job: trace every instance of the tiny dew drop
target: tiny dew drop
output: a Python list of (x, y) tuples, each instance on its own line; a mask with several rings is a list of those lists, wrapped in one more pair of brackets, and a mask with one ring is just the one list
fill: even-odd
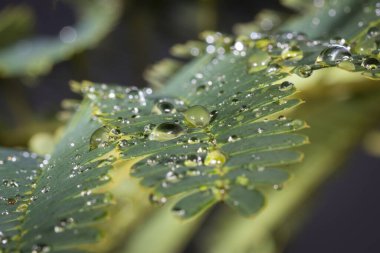
[(221, 166), (226, 162), (226, 158), (224, 154), (218, 150), (214, 150), (209, 152), (208, 152), (207, 156), (206, 156), (204, 164), (207, 166), (217, 166), (217, 167)]
[(183, 217), (186, 215), (186, 211), (183, 209), (178, 207), (174, 207), (173, 206), (172, 211), (176, 216)]
[(71, 227), (74, 223), (74, 219), (72, 218), (64, 218), (66, 219), (61, 219), (58, 223), (54, 228), (54, 232), (59, 233), (64, 232), (66, 229)]
[(271, 64), (269, 64), (266, 70), (267, 74), (272, 75), (277, 73), (281, 70), (281, 66), (275, 63)]
[(176, 112), (175, 106), (171, 103), (167, 101), (161, 101), (163, 100), (159, 101), (153, 106), (152, 111), (153, 113), (160, 114), (171, 114)]
[(17, 202), (18, 201), (14, 198), (8, 198), (7, 201), (8, 205), (15, 205)]
[(179, 182), (180, 178), (180, 176), (177, 172), (173, 171), (170, 171), (166, 173), (165, 178), (167, 182), (174, 183)]
[(9, 240), (7, 236), (6, 237), (2, 231), (0, 231), (0, 250), (2, 250), (1, 245), (5, 245), (9, 243), (8, 242)]
[(196, 93), (199, 94), (200, 94), (207, 90), (207, 86), (205, 85), (199, 85), (196, 89)]
[(234, 142), (240, 140), (240, 139), (241, 138), (236, 135), (232, 135), (228, 137), (227, 141), (230, 142)]
[(197, 137), (193, 136), (188, 139), (188, 144), (196, 144), (200, 142), (200, 141)]
[(380, 30), (379, 28), (374, 26), (375, 27), (370, 27), (367, 32), (367, 37), (371, 39), (374, 38), (376, 38), (380, 36)]
[(167, 198), (163, 196), (161, 196), (157, 194), (151, 193), (149, 196), (149, 201), (151, 204), (158, 205), (162, 205), (166, 203), (167, 202)]
[(286, 81), (285, 81), (281, 83), (279, 87), (279, 90), (282, 91), (287, 91), (293, 88), (294, 86), (294, 84), (290, 82)]
[(187, 109), (183, 114), (186, 120), (191, 126), (196, 127), (204, 127), (208, 125), (211, 119), (211, 118), (210, 114), (206, 108), (200, 105), (196, 105)]
[(298, 61), (302, 59), (303, 57), (303, 52), (299, 47), (294, 45), (295, 46), (286, 47), (281, 53), (281, 57), (283, 60), (287, 60)]
[(351, 54), (347, 48), (343, 46), (339, 45), (333, 45), (321, 51), (320, 55), (316, 58), (316, 63), (322, 66), (333, 66), (338, 64), (343, 61), (351, 59)]
[(107, 146), (108, 144), (107, 145), (109, 138), (109, 130), (107, 127), (103, 126), (103, 127), (98, 128), (92, 135), (90, 139), (90, 151), (95, 149), (98, 148)]
[(31, 253), (47, 253), (51, 251), (51, 247), (45, 244), (35, 244), (37, 245), (33, 245), (32, 248)]
[(202, 165), (202, 158), (199, 156), (195, 154), (191, 154), (187, 156), (185, 162), (184, 160), (184, 165), (187, 167), (194, 167)]
[(178, 124), (169, 122), (165, 122), (160, 124), (156, 126), (150, 134), (149, 137), (150, 140), (161, 141), (166, 141), (171, 140), (180, 136), (185, 132), (183, 128)]

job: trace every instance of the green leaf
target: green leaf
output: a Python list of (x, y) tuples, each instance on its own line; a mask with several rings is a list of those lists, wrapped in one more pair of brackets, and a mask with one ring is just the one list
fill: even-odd
[[(195, 59), (169, 78), (166, 85), (155, 94), (149, 89), (125, 88), (87, 83), (76, 86), (94, 101), (94, 114), (120, 138), (119, 147), (122, 159), (133, 160), (132, 175), (143, 179), (141, 183), (145, 186), (153, 188), (152, 201), (161, 204), (166, 202), (167, 198), (176, 195), (186, 196), (175, 207), (176, 212), (187, 218), (205, 210), (189, 203), (198, 203), (202, 206), (219, 201), (225, 201), (229, 204), (242, 201), (248, 201), (249, 197), (238, 198), (239, 192), (254, 196), (260, 194), (259, 188), (269, 184), (278, 189), (282, 182), (288, 178), (287, 173), (278, 172), (277, 167), (297, 162), (302, 159), (302, 154), (292, 149), (309, 142), (306, 136), (291, 133), (304, 128), (306, 124), (299, 120), (288, 120), (281, 116), (277, 119), (281, 112), (297, 106), (302, 101), (294, 97), (295, 89), (292, 83), (280, 80), (294, 73), (307, 78), (316, 69), (338, 66), (347, 70), (360, 72), (373, 78), (377, 78), (376, 67), (368, 67), (363, 61), (363, 56), (369, 59), (371, 55), (363, 55), (363, 51), (355, 49), (351, 51), (347, 41), (315, 40), (294, 32), (269, 35), (259, 34), (257, 38), (239, 36), (235, 38), (218, 33), (206, 32), (200, 35), (206, 41), (176, 47), (174, 51), (183, 55), (196, 53), (202, 56)], [(237, 208), (243, 215), (252, 215), (264, 204), (258, 196), (255, 203), (241, 203), (241, 208)], [(369, 17), (364, 24), (372, 26), (356, 36), (351, 33), (349, 38), (355, 46), (358, 36), (365, 40), (377, 40), (366, 35), (373, 25)], [(322, 17), (330, 10), (326, 7), (318, 15)], [(183, 206), (184, 210), (178, 210), (179, 206)], [(213, 197), (207, 197), (212, 192)]]
[[(277, 113), (300, 104), (300, 99), (287, 99), (296, 92), (292, 84), (272, 83), (273, 78), (266, 75), (247, 75), (246, 64), (246, 57), (229, 55), (225, 59), (221, 59), (217, 64), (209, 57), (206, 66), (207, 72), (202, 72), (202, 82), (208, 86), (200, 91), (198, 85), (188, 85), (189, 90), (180, 93), (186, 94), (178, 97), (151, 94), (151, 89), (140, 90), (129, 88), (96, 85), (89, 83), (83, 83), (81, 88), (94, 103), (94, 113), (120, 138), (119, 149), (123, 159), (136, 161), (132, 168), (132, 175), (143, 178), (142, 184), (154, 189), (151, 201), (158, 203), (164, 203), (168, 197), (180, 194), (186, 194), (173, 208), (175, 213), (185, 218), (193, 216), (219, 201), (225, 201), (229, 204), (244, 201), (236, 193), (245, 189), (254, 196), (262, 195), (259, 191), (253, 189), (261, 186), (279, 184), (288, 178), (287, 173), (274, 167), (300, 161), (303, 155), (290, 149), (308, 143), (307, 137), (289, 133), (305, 128), (306, 124), (302, 121), (279, 118), (266, 119)], [(248, 216), (254, 213), (263, 205), (262, 197), (255, 197), (254, 203), (242, 203), (241, 213)], [(166, 94), (170, 94), (170, 86)], [(207, 82), (215, 84), (210, 86)]]
[[(108, 181), (107, 173), (115, 159), (112, 152), (117, 144), (117, 155), (132, 163), (131, 175), (141, 179), (141, 184), (152, 189), (151, 201), (158, 204), (164, 204), (168, 198), (174, 197), (178, 200), (172, 210), (182, 218), (193, 217), (215, 204), (222, 201), (245, 216), (255, 214), (265, 205), (266, 199), (262, 194), (272, 188), (279, 189), (290, 173), (282, 167), (300, 161), (304, 155), (293, 149), (309, 142), (306, 136), (294, 133), (307, 127), (306, 122), (286, 118), (282, 114), (302, 103), (302, 99), (297, 98), (295, 86), (284, 79), (294, 73), (304, 77), (310, 76), (314, 70), (337, 66), (347, 70), (360, 72), (371, 78), (378, 78), (378, 23), (375, 2), (369, 1), (371, 13), (367, 15), (360, 29), (352, 29), (345, 40), (314, 40), (321, 35), (320, 30), (307, 36), (293, 32), (268, 35), (259, 34), (249, 37), (239, 36), (235, 38), (218, 33), (207, 32), (201, 35), (204, 41), (176, 47), (175, 53), (199, 56), (174, 74), (152, 75), (159, 78), (157, 85), (167, 80), (165, 87), (154, 94), (150, 88), (142, 88), (100, 85), (87, 82), (72, 85), (77, 90), (81, 90), (87, 97), (69, 126), (64, 137), (48, 159), (24, 152), (0, 150), (0, 178), (4, 179), (1, 186), (1, 252), (42, 252), (50, 250), (56, 252), (81, 252), (85, 244), (94, 241), (99, 235), (92, 224), (105, 214), (105, 208), (109, 203), (109, 195), (93, 190)], [(322, 12), (319, 17), (327, 16)]]
[(0, 208), (1, 212), (0, 219), (0, 235), (2, 243), (0, 249), (4, 252), (80, 252), (79, 245), (95, 241), (99, 236), (98, 232), (90, 225), (105, 215), (105, 207), (109, 205), (110, 195), (92, 191), (110, 180), (107, 175), (113, 157), (105, 156), (114, 146), (99, 148), (89, 151), (89, 145), (92, 134), (100, 125), (91, 119), (90, 106), (85, 102), (68, 127), (67, 132), (51, 157), (40, 157), (29, 152), (0, 149)]
[[(72, 27), (66, 27), (62, 29), (57, 37), (33, 37), (29, 39), (21, 40), (6, 47), (0, 49), (0, 75), (4, 77), (25, 76), (37, 76), (49, 72), (53, 65), (57, 62), (67, 59), (76, 53), (92, 47), (98, 43), (110, 30), (116, 22), (121, 12), (121, 2), (117, 0), (105, 1), (99, 0), (93, 1), (87, 0), (83, 1), (68, 1), (75, 9), (78, 19), (77, 24)], [(19, 8), (13, 12), (13, 16), (21, 17), (17, 13), (24, 9)]]

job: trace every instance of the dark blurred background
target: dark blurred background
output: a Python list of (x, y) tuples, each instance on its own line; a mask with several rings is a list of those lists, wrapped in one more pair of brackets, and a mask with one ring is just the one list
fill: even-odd
[[(197, 38), (199, 32), (209, 29), (231, 33), (233, 24), (251, 21), (258, 12), (264, 9), (273, 9), (290, 14), (292, 11), (280, 5), (279, 1), (269, 0), (263, 1), (243, 0), (239, 1), (225, 0), (201, 0), (197, 1), (183, 0), (158, 0), (140, 1), (136, 0), (127, 2), (121, 19), (113, 31), (96, 47), (77, 54), (69, 60), (56, 64), (48, 75), (31, 80), (15, 79), (0, 79), (0, 120), (14, 127), (29, 122), (25, 117), (36, 117), (47, 121), (55, 116), (59, 110), (63, 99), (79, 97), (71, 92), (68, 85), (69, 80), (89, 80), (97, 82), (116, 83), (124, 85), (145, 86), (142, 74), (146, 67), (169, 55), (169, 48), (174, 44)], [(379, 180), (380, 176), (380, 159), (369, 156), (364, 150), (358, 147), (341, 171), (333, 178), (317, 193), (315, 207), (305, 225), (291, 242), (285, 251), (286, 253), (343, 252), (348, 253), (369, 252), (380, 252), (380, 234), (377, 230), (380, 226)], [(60, 1), (36, 0), (1, 0), (0, 9), (6, 6), (24, 3), (32, 6), (36, 14), (35, 33), (41, 35), (57, 35), (61, 28), (75, 23), (75, 16), (70, 6)], [(25, 143), (0, 139), (0, 144), (7, 146), (23, 146)], [(18, 107), (29, 109), (21, 119), (15, 116)], [(195, 252), (195, 246), (190, 244), (187, 252)], [(23, 96), (22, 100), (15, 100), (11, 97)]]

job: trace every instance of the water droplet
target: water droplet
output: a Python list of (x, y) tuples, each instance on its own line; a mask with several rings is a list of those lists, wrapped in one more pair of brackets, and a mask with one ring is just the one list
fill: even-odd
[(183, 217), (186, 215), (186, 211), (183, 209), (178, 207), (174, 207), (172, 210), (172, 211), (176, 216)]
[(161, 196), (158, 194), (151, 193), (149, 196), (149, 202), (152, 204), (158, 205), (162, 205), (166, 203), (167, 202), (167, 198), (163, 196)]
[(160, 114), (171, 114), (176, 112), (175, 106), (171, 103), (167, 101), (161, 101), (163, 100), (159, 101), (154, 105), (154, 106), (152, 110), (153, 113)]
[(202, 158), (199, 156), (195, 154), (191, 154), (190, 156), (189, 154), (184, 162), (184, 165), (187, 167), (195, 167), (201, 165), (202, 165)]
[(313, 72), (312, 68), (310, 67), (312, 66), (306, 65), (302, 65), (304, 66), (297, 67), (296, 70), (296, 74), (301, 77), (303, 78), (307, 78), (307, 77), (311, 76), (311, 75)]
[(374, 38), (376, 38), (380, 36), (380, 29), (377, 27), (370, 27), (367, 32), (367, 37), (371, 39)]
[(362, 66), (366, 68), (368, 70), (374, 70), (378, 68), (379, 64), (380, 64), (378, 60), (374, 58), (367, 58), (362, 62)]
[(262, 133), (264, 132), (264, 129), (263, 129), (259, 127), (258, 129), (257, 127), (257, 133), (261, 134)]
[(196, 88), (196, 92), (198, 95), (203, 93), (203, 92), (207, 90), (207, 86), (205, 85), (200, 85)]
[(226, 162), (226, 158), (224, 154), (218, 150), (214, 150), (212, 151), (207, 153), (204, 164), (207, 166), (216, 166), (220, 167), (221, 166)]
[(183, 114), (186, 120), (191, 126), (196, 127), (204, 127), (208, 125), (211, 119), (210, 113), (208, 111), (205, 107), (199, 105), (195, 105), (187, 109)]
[(108, 128), (104, 126), (105, 127), (98, 128), (92, 135), (90, 139), (90, 150), (93, 150), (97, 148), (104, 147), (108, 145), (109, 137), (109, 130)]
[(234, 142), (240, 140), (240, 138), (236, 135), (233, 135), (229, 136), (227, 141), (230, 142)]
[(64, 230), (70, 227), (74, 224), (74, 219), (72, 218), (68, 218), (60, 220), (56, 226), (54, 228), (54, 232), (59, 233), (66, 231)]
[(14, 198), (8, 198), (7, 201), (8, 205), (15, 205), (17, 202), (18, 201)]
[(286, 47), (281, 53), (281, 58), (284, 60), (298, 61), (302, 59), (303, 57), (303, 51), (297, 46), (289, 46), (291, 47)]
[(236, 183), (243, 186), (247, 186), (249, 184), (249, 180), (246, 176), (242, 175), (240, 177), (239, 175), (236, 179)]
[(266, 68), (271, 59), (270, 55), (266, 52), (261, 50), (258, 50), (254, 52), (254, 53), (248, 60), (248, 72), (251, 73), (257, 72)]
[(294, 84), (290, 82), (286, 81), (285, 81), (281, 83), (279, 87), (279, 90), (282, 91), (287, 91), (293, 88), (294, 86)]
[(48, 186), (44, 187), (41, 189), (42, 194), (43, 193), (48, 193), (50, 191), (50, 187)]
[(51, 248), (51, 247), (45, 244), (37, 244), (32, 246), (32, 250), (31, 253), (46, 253), (50, 252)]
[(174, 123), (166, 122), (162, 123), (155, 127), (149, 136), (150, 141), (151, 140), (160, 141), (167, 141), (176, 138), (180, 136), (185, 132), (183, 128), (178, 124)]
[(3, 185), (7, 187), (12, 187), (16, 188), (20, 186), (19, 185), (15, 180), (3, 180)]
[(165, 179), (167, 182), (174, 183), (179, 182), (180, 176), (177, 172), (173, 171), (170, 171), (166, 173)]
[[(6, 237), (2, 231), (0, 231), (0, 246), (3, 245), (4, 245), (8, 244), (9, 240), (7, 236)], [(0, 252), (2, 252), (1, 250), (3, 249), (0, 247)]]
[(273, 63), (274, 64), (269, 64), (266, 70), (266, 72), (270, 75), (276, 74), (277, 73), (281, 70), (281, 66), (277, 64)]
[(200, 140), (196, 137), (193, 136), (188, 139), (188, 144), (196, 144), (200, 142)]
[(333, 45), (321, 51), (320, 55), (316, 58), (316, 63), (323, 66), (332, 66), (336, 65), (345, 60), (350, 60), (351, 58), (351, 54), (347, 48), (343, 46), (339, 45)]

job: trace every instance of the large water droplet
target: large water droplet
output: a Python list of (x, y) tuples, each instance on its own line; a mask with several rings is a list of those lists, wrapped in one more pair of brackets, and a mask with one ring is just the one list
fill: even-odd
[(332, 66), (336, 65), (345, 60), (347, 60), (351, 59), (351, 54), (347, 48), (343, 46), (337, 45), (333, 45), (321, 51), (320, 55), (316, 58), (316, 63), (323, 66)]
[(287, 91), (293, 88), (294, 86), (294, 84), (290, 82), (286, 81), (285, 81), (281, 83), (279, 87), (279, 90), (282, 91)]
[(205, 107), (199, 105), (195, 105), (187, 109), (183, 114), (186, 120), (191, 126), (196, 127), (204, 127), (208, 125), (211, 119), (210, 113), (208, 111)]
[(152, 112), (158, 114), (166, 114), (175, 113), (176, 111), (175, 106), (171, 103), (167, 101), (158, 101), (154, 106), (152, 109)]
[(260, 50), (256, 51), (255, 51), (253, 55), (248, 59), (248, 72), (251, 73), (257, 72), (266, 68), (271, 59), (270, 55), (267, 52)]
[(283, 60), (287, 60), (298, 61), (302, 59), (303, 57), (303, 51), (297, 46), (289, 46), (291, 47), (286, 47), (281, 53), (281, 57)]
[(97, 148), (104, 147), (108, 145), (109, 137), (109, 130), (108, 128), (104, 126), (96, 130), (92, 135), (90, 139), (90, 150), (93, 150)]
[(154, 128), (152, 132), (150, 133), (149, 138), (150, 140), (161, 141), (167, 141), (176, 138), (180, 136), (185, 132), (183, 128), (178, 124), (169, 122), (165, 122), (160, 124)]
[(218, 150), (214, 150), (209, 152), (208, 153), (205, 159), (205, 162), (204, 162), (206, 166), (217, 166), (217, 167), (221, 166), (226, 162), (226, 158), (224, 154)]
[(373, 70), (377, 69), (379, 65), (379, 61), (377, 59), (373, 58), (367, 58), (362, 62), (362, 66), (366, 68), (368, 70)]

